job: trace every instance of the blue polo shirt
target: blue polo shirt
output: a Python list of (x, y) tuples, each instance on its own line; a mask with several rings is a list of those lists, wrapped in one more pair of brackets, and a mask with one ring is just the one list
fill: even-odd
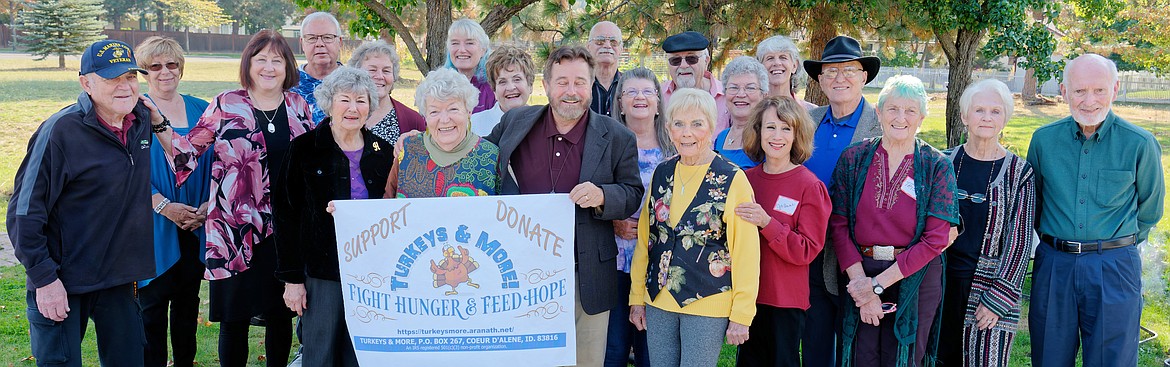
[(828, 188), (832, 187), (831, 177), (839, 157), (845, 148), (850, 144), (864, 109), (867, 105), (863, 96), (853, 114), (834, 120), (832, 106), (828, 107), (825, 116), (819, 123), (814, 136), (814, 148), (812, 156), (803, 164), (815, 174)]

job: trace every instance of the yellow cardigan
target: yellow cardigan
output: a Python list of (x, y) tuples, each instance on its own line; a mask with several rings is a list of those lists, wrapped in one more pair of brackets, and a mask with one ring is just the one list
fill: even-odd
[[(667, 289), (663, 289), (656, 299), (650, 299), (645, 283), (648, 264), (648, 242), (652, 210), (645, 209), (651, 195), (647, 194), (643, 204), (638, 224), (638, 238), (630, 273), (632, 283), (629, 299), (629, 305), (649, 305), (669, 312), (711, 317), (728, 317), (730, 321), (749, 326), (756, 312), (756, 299), (759, 282), (760, 247), (758, 227), (736, 215), (734, 209), (739, 204), (753, 202), (753, 191), (744, 173), (738, 170), (733, 179), (727, 196), (723, 220), (725, 225), (727, 245), (731, 258), (732, 289), (694, 301), (685, 307), (681, 307)], [(691, 166), (677, 163), (673, 189), (674, 196), (670, 204), (669, 225), (676, 226), (698, 191), (693, 189), (684, 193), (681, 189), (682, 177), (695, 177), (708, 170), (710, 164)]]

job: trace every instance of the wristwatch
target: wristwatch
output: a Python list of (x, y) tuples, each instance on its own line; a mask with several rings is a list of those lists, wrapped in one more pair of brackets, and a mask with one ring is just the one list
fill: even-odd
[(873, 291), (876, 295), (880, 295), (884, 292), (885, 288), (875, 279), (877, 278), (871, 278), (872, 282), (872, 287)]

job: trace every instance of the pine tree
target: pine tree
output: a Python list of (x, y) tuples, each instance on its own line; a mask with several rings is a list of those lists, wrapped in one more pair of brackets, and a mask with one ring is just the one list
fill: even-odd
[(106, 37), (101, 33), (104, 24), (100, 19), (104, 12), (101, 0), (34, 0), (28, 3), (28, 9), (21, 14), (17, 23), (19, 28), (24, 34), (18, 38), (19, 42), (27, 46), (29, 51), (40, 61), (51, 55), (58, 55), (59, 68), (65, 69), (65, 54), (80, 54), (89, 45)]

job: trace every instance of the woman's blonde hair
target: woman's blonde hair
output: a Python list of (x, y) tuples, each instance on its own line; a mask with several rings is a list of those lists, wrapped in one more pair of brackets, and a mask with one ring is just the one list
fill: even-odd
[(669, 126), (674, 119), (677, 113), (688, 110), (697, 110), (703, 113), (711, 130), (714, 134), (715, 123), (717, 114), (715, 100), (708, 92), (693, 88), (682, 88), (674, 92), (671, 96), (665, 110), (666, 119), (665, 123)]

